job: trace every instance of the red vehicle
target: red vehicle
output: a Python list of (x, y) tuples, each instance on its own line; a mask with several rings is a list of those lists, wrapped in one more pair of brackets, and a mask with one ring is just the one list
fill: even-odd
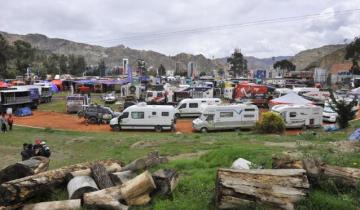
[(233, 96), (233, 100), (239, 102), (237, 101), (242, 101), (249, 100), (254, 104), (259, 105), (263, 105), (267, 104), (268, 100), (268, 94), (269, 90), (267, 86), (253, 83), (243, 82), (238, 84), (234, 87)]

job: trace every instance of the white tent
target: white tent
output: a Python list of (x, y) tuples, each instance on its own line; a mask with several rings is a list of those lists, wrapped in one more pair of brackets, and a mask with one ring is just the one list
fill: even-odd
[(276, 98), (272, 100), (270, 100), (269, 105), (270, 107), (281, 104), (286, 104), (303, 105), (308, 105), (313, 104), (313, 102), (302, 97), (293, 92), (291, 92), (287, 94), (278, 98)]

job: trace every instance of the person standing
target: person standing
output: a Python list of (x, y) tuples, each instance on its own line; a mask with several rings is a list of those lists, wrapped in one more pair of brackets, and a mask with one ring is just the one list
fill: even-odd
[(0, 120), (1, 130), (3, 133), (7, 132), (7, 128), (6, 124), (5, 113), (2, 113), (0, 117)]
[(12, 114), (9, 114), (7, 118), (7, 122), (9, 126), (9, 131), (13, 130), (12, 129), (13, 123), (14, 122)]

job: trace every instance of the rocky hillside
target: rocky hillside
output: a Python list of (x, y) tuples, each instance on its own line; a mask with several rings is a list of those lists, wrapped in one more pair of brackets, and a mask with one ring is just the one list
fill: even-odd
[(303, 70), (307, 69), (311, 67), (323, 67), (327, 68), (333, 64), (342, 60), (344, 56), (345, 55), (339, 52), (341, 52), (345, 53), (345, 49), (346, 45), (327, 45), (319, 48), (311, 49), (300, 52), (294, 56), (291, 60), (296, 66), (296, 70)]
[[(63, 39), (53, 38), (49, 38), (45, 35), (37, 34), (18, 35), (4, 32), (0, 32), (11, 43), (18, 39), (26, 41), (30, 43), (35, 47), (47, 53), (66, 54), (66, 55), (70, 54), (81, 55), (85, 57), (86, 61), (89, 65), (97, 65), (100, 59), (104, 59), (107, 66), (120, 66), (123, 58), (128, 58), (132, 66), (136, 66), (136, 62), (139, 58), (143, 59), (148, 63), (148, 67), (157, 68), (162, 64), (164, 65), (166, 69), (174, 69), (177, 62), (181, 70), (186, 70), (187, 64), (191, 61), (196, 63), (199, 72), (204, 71), (208, 72), (213, 69), (226, 68), (227, 65), (226, 58), (209, 59), (202, 55), (196, 55), (181, 53), (174, 56), (168, 56), (154, 51), (146, 50), (140, 50), (132, 49), (123, 45), (105, 48), (101, 46), (79, 43)], [(334, 63), (343, 61), (343, 58), (345, 45), (328, 45), (319, 48), (311, 49), (300, 52), (294, 56), (282, 56), (271, 58), (258, 58), (250, 56), (246, 57), (249, 69), (266, 69), (272, 66), (273, 62), (284, 59), (290, 59), (296, 66), (298, 70), (303, 70), (313, 66), (328, 68)]]

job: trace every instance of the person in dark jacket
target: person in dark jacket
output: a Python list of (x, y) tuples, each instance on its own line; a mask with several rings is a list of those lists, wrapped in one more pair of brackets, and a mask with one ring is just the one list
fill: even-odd
[(23, 161), (28, 159), (34, 156), (33, 149), (33, 145), (31, 144), (24, 143), (23, 146), (23, 151), (21, 152), (22, 160)]

